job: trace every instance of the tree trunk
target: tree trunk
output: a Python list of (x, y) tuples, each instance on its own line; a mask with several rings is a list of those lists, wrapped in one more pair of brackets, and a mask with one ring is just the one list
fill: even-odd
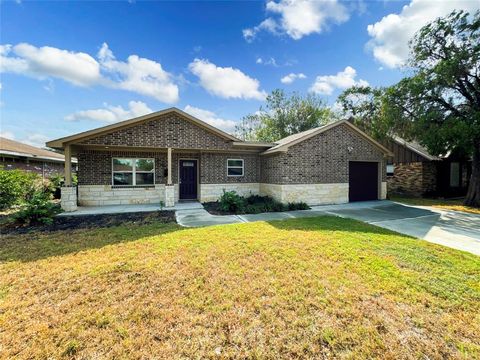
[(472, 162), (472, 172), (469, 184), (468, 190), (464, 204), (468, 206), (476, 207), (480, 207), (480, 140), (474, 142), (474, 148)]

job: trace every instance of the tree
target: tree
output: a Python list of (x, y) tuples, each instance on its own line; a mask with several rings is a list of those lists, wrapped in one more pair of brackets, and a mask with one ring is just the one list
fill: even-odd
[(410, 43), (410, 53), (409, 65), (412, 70), (412, 75), (402, 80), (396, 85), (388, 89), (385, 94), (385, 100), (389, 105), (389, 110), (386, 116), (397, 123), (396, 127), (416, 138), (434, 154), (441, 155), (458, 149), (472, 156), (472, 173), (465, 202), (466, 205), (480, 207), (480, 10), (472, 15), (462, 11), (455, 11), (444, 18), (440, 18), (425, 26), (417, 33)]
[(373, 137), (379, 140), (385, 139), (388, 135), (393, 136), (394, 128), (390, 117), (385, 116), (386, 111), (388, 111), (388, 104), (385, 103), (385, 88), (373, 88), (369, 86), (354, 86), (341, 93), (337, 100), (342, 108), (344, 115), (350, 118), (356, 126)]
[(472, 156), (472, 172), (465, 204), (480, 207), (480, 10), (472, 15), (462, 11), (454, 11), (450, 15), (436, 20), (420, 29), (410, 43), (410, 57), (408, 63), (409, 76), (403, 79), (396, 85), (385, 88), (354, 87), (345, 91), (339, 98), (345, 112), (352, 116), (357, 125), (377, 138), (392, 134), (419, 141), (423, 145), (434, 155), (444, 155), (453, 151), (458, 151)]
[(245, 116), (236, 128), (236, 132), (237, 136), (245, 140), (256, 140), (269, 142), (273, 142), (290, 135), (323, 125), (330, 121), (334, 115), (331, 109), (316, 95), (310, 94), (303, 97), (297, 93), (287, 95), (283, 90), (277, 89), (267, 96), (265, 108), (261, 107), (256, 113)]

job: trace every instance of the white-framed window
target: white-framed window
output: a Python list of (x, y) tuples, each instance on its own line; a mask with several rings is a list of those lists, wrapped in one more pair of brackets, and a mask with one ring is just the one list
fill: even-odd
[(387, 164), (386, 167), (386, 175), (389, 176), (393, 176), (394, 174), (394, 165), (392, 164)]
[(112, 158), (112, 185), (117, 186), (143, 186), (154, 185), (155, 181), (155, 162), (153, 158)]
[(243, 176), (244, 174), (244, 160), (242, 159), (227, 159), (227, 176), (233, 176), (231, 177), (238, 176)]

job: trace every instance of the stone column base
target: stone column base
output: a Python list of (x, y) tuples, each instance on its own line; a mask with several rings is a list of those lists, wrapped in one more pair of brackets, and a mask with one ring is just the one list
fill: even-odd
[(76, 211), (77, 209), (77, 189), (74, 185), (73, 187), (62, 187), (61, 190), (61, 207), (65, 212), (69, 212)]
[(166, 185), (165, 188), (165, 207), (173, 207), (175, 204), (175, 196), (174, 185)]

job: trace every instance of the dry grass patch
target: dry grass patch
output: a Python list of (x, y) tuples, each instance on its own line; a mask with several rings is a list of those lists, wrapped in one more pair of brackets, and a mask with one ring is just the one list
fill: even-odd
[(352, 220), (329, 217), (319, 217), (278, 222), (231, 225), (196, 229), (182, 229), (173, 224), (130, 225), (103, 229), (3, 237), (0, 248), (0, 358), (150, 358), (154, 353), (157, 358), (392, 358), (480, 358), (480, 257), (413, 239)]

